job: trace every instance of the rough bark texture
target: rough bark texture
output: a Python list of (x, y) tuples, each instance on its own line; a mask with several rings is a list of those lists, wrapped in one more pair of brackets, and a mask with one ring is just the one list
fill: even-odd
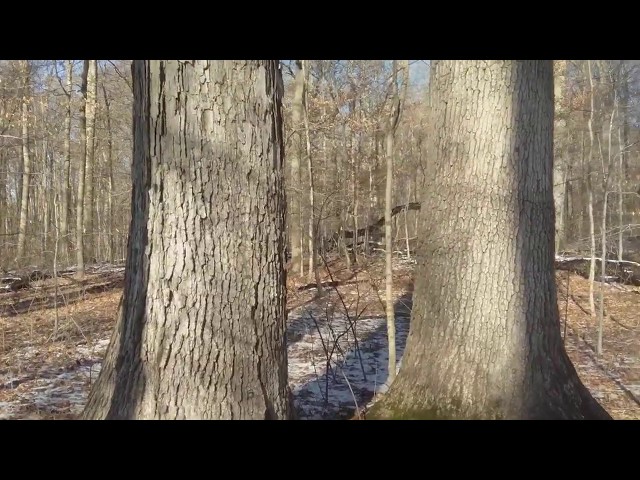
[(285, 206), (281, 109), (282, 83), (277, 61), (134, 61), (134, 119), (133, 208), (121, 317), (107, 352), (103, 369), (83, 415), (88, 418), (137, 419), (285, 419), (292, 413), (288, 388), (285, 331)]
[(426, 171), (421, 214), (420, 251), (411, 328), (400, 372), (388, 393), (372, 409), (371, 418), (577, 419), (588, 418), (610, 418), (581, 383), (561, 341), (554, 272), (553, 136), (553, 85), (551, 61), (438, 61), (432, 67), (431, 89), (434, 129), (439, 135), (433, 137)]

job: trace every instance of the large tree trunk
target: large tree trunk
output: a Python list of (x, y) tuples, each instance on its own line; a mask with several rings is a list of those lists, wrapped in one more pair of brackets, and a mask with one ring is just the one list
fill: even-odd
[(400, 371), (389, 392), (372, 408), (372, 418), (553, 419), (610, 418), (584, 387), (564, 349), (561, 338), (554, 271), (553, 130), (553, 85), (551, 61), (438, 61), (432, 65), (431, 89), (435, 130), (422, 192), (420, 260), (417, 273), (411, 329)]
[(95, 140), (95, 131), (97, 96), (97, 60), (89, 60), (87, 75), (87, 84), (85, 109), (86, 127), (86, 152), (85, 159), (86, 163), (85, 178), (85, 191), (83, 213), (83, 224), (85, 232), (85, 258), (90, 262), (95, 262), (95, 248), (97, 241), (94, 235), (94, 222), (93, 218), (94, 190)]
[(283, 419), (291, 416), (291, 398), (288, 390), (285, 330), (285, 207), (281, 106), (282, 82), (277, 61), (197, 61), (134, 61), (134, 146), (132, 216), (125, 283), (120, 317), (99, 378), (90, 395), (84, 414), (86, 418), (157, 419)]
[(29, 94), (30, 78), (30, 71), (28, 61), (21, 61), (21, 65), (24, 77), (23, 97), (21, 107), (22, 148), (22, 158), (23, 162), (22, 175), (22, 184), (20, 200), (18, 233), (17, 260), (18, 264), (22, 263), (25, 250), (27, 224), (28, 218), (28, 211), (31, 161), (29, 147), (29, 106), (30, 98)]

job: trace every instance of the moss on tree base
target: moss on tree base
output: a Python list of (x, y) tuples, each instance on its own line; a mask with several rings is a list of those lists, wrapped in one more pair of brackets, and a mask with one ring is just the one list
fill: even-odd
[(493, 408), (484, 413), (463, 411), (461, 402), (456, 400), (442, 401), (433, 406), (434, 401), (425, 401), (425, 404), (420, 406), (410, 404), (416, 402), (406, 402), (386, 396), (375, 403), (371, 409), (367, 411), (366, 420), (479, 420), (483, 419), (488, 420), (497, 420), (505, 418), (497, 408)]

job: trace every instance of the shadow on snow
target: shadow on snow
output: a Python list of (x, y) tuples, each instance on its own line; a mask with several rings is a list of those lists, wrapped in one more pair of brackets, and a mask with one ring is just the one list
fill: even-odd
[[(294, 313), (287, 330), (289, 366), (289, 382), (294, 394), (298, 416), (302, 419), (338, 419), (351, 417), (355, 413), (356, 405), (361, 409), (371, 401), (376, 393), (385, 391), (388, 374), (388, 346), (386, 316), (364, 316), (358, 319), (347, 319), (344, 312), (337, 309), (332, 312), (331, 305), (324, 301), (323, 306), (315, 305)], [(409, 330), (413, 288), (395, 301), (397, 369), (401, 362)]]

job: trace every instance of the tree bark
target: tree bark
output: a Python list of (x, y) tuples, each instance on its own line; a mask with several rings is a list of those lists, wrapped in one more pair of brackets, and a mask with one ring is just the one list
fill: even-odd
[(305, 137), (306, 154), (308, 167), (309, 184), (309, 261), (308, 274), (309, 278), (314, 277), (317, 285), (317, 293), (319, 296), (323, 294), (323, 289), (321, 283), (317, 262), (317, 221), (315, 211), (315, 191), (313, 158), (311, 148), (309, 119), (308, 90), (309, 81), (308, 80), (309, 73), (307, 61), (302, 60), (302, 68), (304, 81), (303, 98), (303, 110)]
[(298, 69), (294, 81), (294, 96), (292, 106), (292, 140), (290, 168), (291, 176), (291, 182), (289, 190), (290, 194), (289, 225), (289, 234), (291, 253), (291, 271), (303, 277), (304, 271), (302, 248), (302, 234), (301, 187), (300, 182), (301, 178), (300, 159), (303, 145), (302, 136), (303, 129), (304, 73), (302, 66), (302, 60), (296, 61)]
[[(394, 153), (394, 140), (400, 117), (401, 105), (401, 100), (398, 88), (398, 68), (397, 61), (393, 60), (392, 89), (393, 93), (391, 114), (388, 120), (385, 134), (386, 154), (386, 180), (385, 203), (385, 241), (386, 245), (385, 252), (385, 294), (388, 344), (388, 384), (392, 383), (396, 376), (396, 348), (395, 321), (392, 289), (393, 287), (392, 254), (393, 247), (391, 222), (392, 218), (393, 159)], [(404, 92), (408, 83), (408, 65), (403, 65)]]
[(292, 414), (291, 397), (287, 386), (285, 255), (285, 210), (281, 103), (283, 83), (277, 61), (134, 61), (134, 142), (132, 216), (125, 283), (120, 318), (109, 347), (101, 374), (91, 393), (84, 414), (84, 418), (135, 419), (285, 419)]
[(89, 66), (89, 61), (85, 59), (82, 76), (82, 105), (80, 111), (80, 142), (82, 150), (82, 155), (79, 162), (80, 166), (78, 173), (78, 187), (76, 201), (76, 253), (77, 271), (76, 276), (80, 279), (84, 277), (85, 266), (84, 263), (84, 239), (83, 208), (85, 200), (86, 155), (87, 157), (86, 144), (87, 135), (86, 132), (86, 108), (87, 82)]
[[(8, 228), (9, 209), (7, 199), (7, 166), (5, 150), (0, 148), (0, 234), (4, 237), (9, 233)], [(4, 258), (10, 258), (8, 255), (8, 249), (4, 240), (2, 243), (2, 254)], [(5, 113), (0, 109), (0, 116)]]
[(21, 197), (19, 212), (18, 242), (17, 249), (17, 259), (18, 265), (22, 263), (25, 250), (27, 224), (28, 220), (28, 213), (31, 167), (31, 163), (29, 147), (29, 133), (30, 71), (28, 61), (24, 59), (21, 63), (24, 81), (21, 110), (22, 146), (22, 161), (23, 159)]
[(433, 105), (434, 131), (422, 193), (420, 258), (416, 279), (411, 329), (399, 374), (386, 395), (373, 407), (367, 418), (552, 419), (610, 418), (581, 382), (561, 342), (554, 270), (553, 127), (553, 70), (551, 61), (473, 61), (439, 61), (432, 64), (431, 92)]
[(554, 61), (554, 98), (555, 102), (554, 133), (554, 148), (555, 152), (554, 157), (554, 199), (556, 211), (556, 253), (565, 247), (566, 233), (566, 221), (564, 208), (565, 204), (565, 198), (567, 194), (567, 158), (565, 154), (567, 148), (566, 141), (566, 115), (564, 103), (564, 95), (566, 88), (566, 80), (567, 60)]
[(113, 157), (113, 138), (110, 105), (110, 100), (105, 86), (103, 82), (102, 88), (105, 105), (105, 110), (107, 133), (106, 167), (108, 172), (108, 207), (107, 220), (108, 224), (107, 233), (108, 237), (107, 244), (109, 262), (113, 263), (115, 259), (114, 224), (113, 197), (114, 178)]
[(593, 170), (594, 129), (593, 125), (595, 110), (595, 100), (592, 69), (590, 60), (588, 60), (587, 65), (589, 81), (590, 111), (588, 122), (588, 126), (590, 142), (586, 184), (587, 188), (588, 204), (589, 231), (590, 239), (590, 253), (591, 259), (589, 281), (589, 302), (591, 315), (596, 318), (596, 310), (594, 294), (594, 288), (596, 265), (595, 256), (596, 258), (596, 240), (595, 233), (594, 208), (593, 181), (591, 177)]
[(68, 262), (69, 256), (69, 235), (70, 231), (69, 224), (69, 213), (71, 202), (70, 170), (71, 162), (71, 153), (70, 149), (71, 135), (71, 118), (73, 78), (73, 65), (71, 60), (66, 60), (66, 94), (67, 98), (64, 125), (63, 167), (61, 196), (62, 200), (62, 205), (60, 211), (60, 228), (59, 237), (62, 250), (64, 253), (64, 257)]
[(625, 146), (623, 142), (621, 130), (620, 126), (618, 126), (619, 159), (618, 172), (618, 180), (617, 184), (618, 190), (618, 244), (617, 259), (622, 262), (623, 252), (623, 228), (624, 222), (623, 187), (623, 180), (624, 176), (623, 167), (624, 164)]
[(95, 262), (95, 247), (93, 211), (94, 197), (94, 178), (95, 152), (95, 131), (97, 96), (97, 60), (89, 60), (87, 74), (85, 112), (86, 126), (86, 138), (85, 159), (86, 163), (85, 176), (85, 191), (83, 213), (83, 225), (85, 233), (85, 240), (84, 244), (85, 252), (84, 258), (89, 260), (89, 262)]

